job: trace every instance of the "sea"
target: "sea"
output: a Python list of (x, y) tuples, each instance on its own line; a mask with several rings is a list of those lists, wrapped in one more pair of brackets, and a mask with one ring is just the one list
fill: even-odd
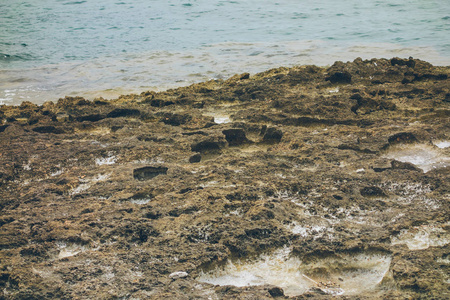
[(336, 61), (351, 61), (358, 57), (365, 59), (375, 58), (412, 57), (428, 61), (435, 65), (450, 65), (450, 0), (316, 0), (238, 0), (234, 1), (214, 0), (98, 0), (73, 1), (69, 0), (0, 0), (0, 104), (19, 105), (23, 100), (39, 104), (68, 96), (80, 96), (90, 99), (101, 97), (108, 99), (115, 98), (122, 94), (135, 93), (151, 90), (160, 91), (212, 79), (226, 79), (234, 74), (248, 72), (252, 74), (276, 67), (314, 64), (321, 66), (331, 65)]

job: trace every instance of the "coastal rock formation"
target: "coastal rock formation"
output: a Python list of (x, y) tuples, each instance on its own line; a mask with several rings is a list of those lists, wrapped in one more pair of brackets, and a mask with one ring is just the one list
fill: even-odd
[(331, 294), (337, 299), (361, 299), (449, 298), (450, 266), (450, 185), (449, 177), (450, 155), (450, 67), (437, 67), (420, 60), (395, 58), (337, 62), (329, 68), (306, 66), (274, 69), (250, 76), (247, 72), (225, 80), (214, 80), (159, 93), (147, 92), (111, 100), (69, 97), (38, 106), (26, 101), (19, 106), (0, 106), (0, 299), (288, 299), (328, 299)]

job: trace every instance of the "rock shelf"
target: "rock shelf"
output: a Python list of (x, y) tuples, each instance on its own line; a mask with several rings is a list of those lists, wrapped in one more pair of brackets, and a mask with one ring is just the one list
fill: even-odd
[(78, 97), (67, 97), (38, 106), (26, 101), (19, 106), (0, 106), (0, 299), (288, 299), (377, 299), (449, 299), (449, 214), (450, 67), (436, 67), (422, 60), (394, 58), (338, 62), (327, 68), (312, 66), (273, 69), (252, 76), (246, 73), (224, 80), (215, 80), (158, 93), (151, 91), (107, 100), (100, 98), (91, 101)]

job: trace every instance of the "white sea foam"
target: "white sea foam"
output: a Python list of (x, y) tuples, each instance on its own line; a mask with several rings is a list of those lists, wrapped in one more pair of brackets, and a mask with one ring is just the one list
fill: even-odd
[(110, 156), (108, 157), (96, 158), (95, 160), (96, 164), (100, 166), (101, 165), (112, 165), (116, 163), (117, 159), (117, 157), (115, 156)]
[(442, 140), (444, 141), (438, 141), (433, 143), (439, 148), (446, 148), (450, 147), (450, 141), (446, 140)]

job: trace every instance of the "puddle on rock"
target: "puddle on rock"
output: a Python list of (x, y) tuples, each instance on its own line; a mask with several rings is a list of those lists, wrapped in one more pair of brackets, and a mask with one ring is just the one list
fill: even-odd
[(336, 256), (332, 256), (325, 258), (320, 258), (316, 261), (303, 266), (304, 271), (308, 277), (325, 286), (329, 283), (332, 284), (338, 284), (340, 289), (342, 289), (342, 294), (349, 295), (355, 295), (376, 289), (388, 272), (391, 261), (391, 256), (386, 253), (360, 253), (356, 254), (340, 254)]
[(135, 204), (140, 205), (144, 205), (150, 202), (152, 200), (149, 198), (141, 198), (135, 199), (133, 198), (129, 200), (129, 202)]
[(430, 145), (422, 144), (413, 144), (411, 145), (399, 145), (391, 147), (383, 156), (383, 157), (397, 160), (403, 162), (408, 162), (413, 164), (420, 168), (425, 172), (438, 168), (450, 167), (450, 157), (443, 152), (439, 146), (437, 148)]
[(208, 112), (204, 114), (206, 116), (213, 117), (216, 124), (224, 124), (232, 122), (231, 118), (230, 120), (230, 115), (224, 113), (218, 112)]
[(396, 236), (391, 237), (391, 241), (392, 245), (402, 244), (406, 244), (410, 250), (421, 250), (426, 249), (430, 247), (443, 246), (450, 243), (450, 234), (440, 227), (429, 225), (424, 225), (420, 226), (416, 226), (412, 228), (408, 229), (404, 229)]
[(246, 153), (266, 152), (268, 151), (269, 145), (262, 145), (250, 144), (252, 145), (244, 146), (243, 146), (239, 148), (241, 152)]
[(369, 254), (362, 253), (358, 254), (343, 254), (317, 259), (312, 262), (304, 264), (298, 257), (291, 254), (290, 248), (282, 248), (269, 255), (265, 253), (256, 259), (250, 260), (227, 261), (225, 265), (216, 267), (208, 271), (201, 271), (197, 281), (218, 285), (233, 285), (238, 287), (270, 284), (282, 288), (286, 296), (295, 296), (303, 294), (313, 287), (329, 295), (355, 295), (370, 290), (375, 290), (388, 272), (391, 260), (390, 255), (373, 253)]
[(78, 180), (82, 183), (76, 187), (73, 188), (69, 191), (69, 195), (73, 196), (87, 191), (90, 187), (91, 189), (92, 184), (96, 184), (98, 182), (103, 182), (109, 179), (110, 178), (110, 174), (99, 174), (92, 178), (85, 178)]
[(85, 251), (88, 250), (88, 247), (78, 244), (72, 243), (74, 244), (68, 244), (64, 242), (57, 242), (56, 244), (59, 250), (59, 252), (56, 258), (57, 259), (61, 259), (77, 255), (77, 254)]

